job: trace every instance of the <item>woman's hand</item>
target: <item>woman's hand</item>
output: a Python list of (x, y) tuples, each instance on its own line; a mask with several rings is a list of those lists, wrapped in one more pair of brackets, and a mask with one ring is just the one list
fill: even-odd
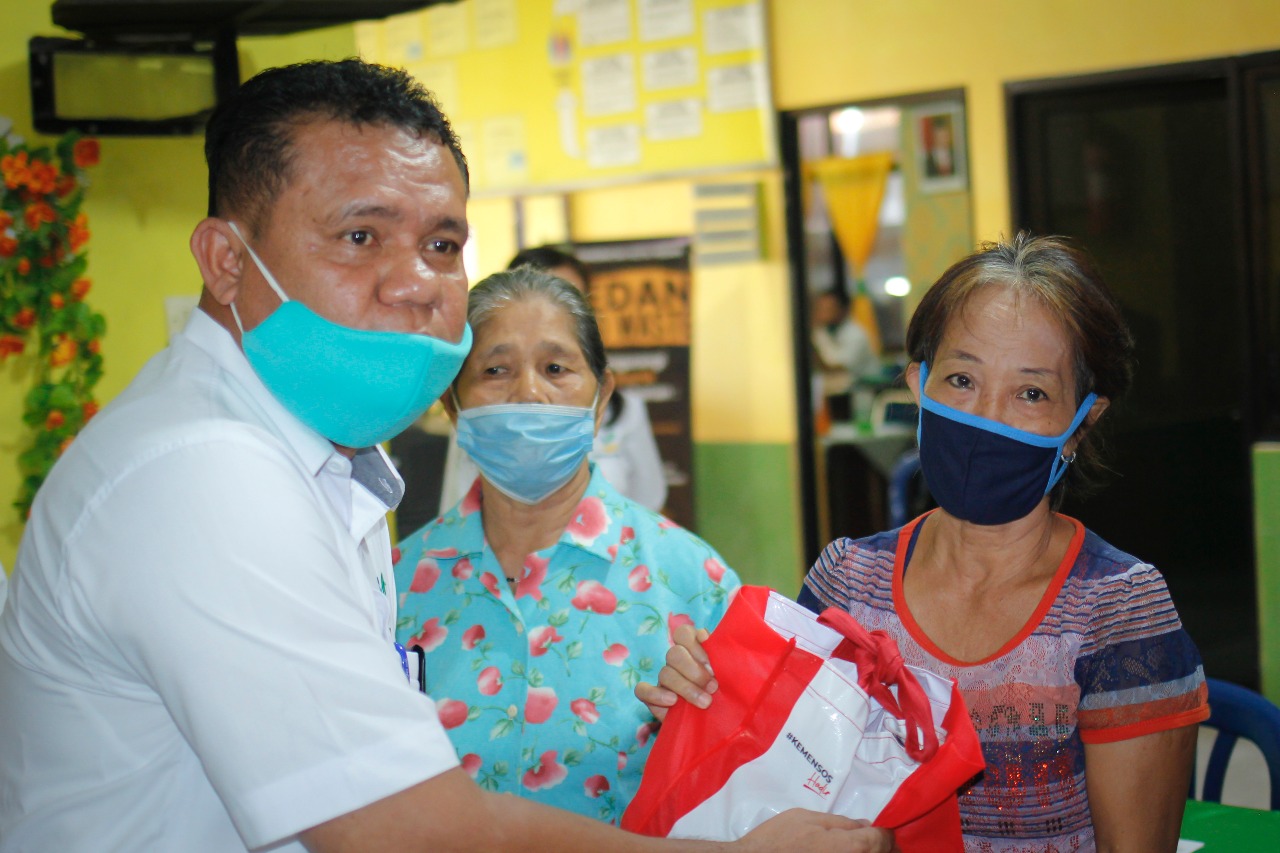
[(659, 674), (658, 685), (642, 682), (635, 687), (635, 696), (646, 705), (659, 722), (664, 720), (668, 710), (682, 697), (700, 708), (707, 708), (718, 687), (711, 670), (708, 657), (701, 644), (710, 636), (705, 629), (695, 629), (688, 625), (680, 625), (673, 634), (674, 643), (666, 657), (666, 664)]

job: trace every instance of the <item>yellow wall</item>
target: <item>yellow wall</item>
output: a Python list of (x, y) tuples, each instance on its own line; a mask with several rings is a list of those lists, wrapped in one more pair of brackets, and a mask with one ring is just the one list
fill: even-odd
[[(789, 284), (783, 238), (783, 211), (781, 181), (777, 171), (765, 170), (718, 176), (706, 180), (734, 183), (755, 182), (762, 184), (766, 257), (759, 261), (710, 266), (694, 263), (693, 321), (694, 329), (691, 351), (694, 442), (747, 443), (792, 443), (796, 435), (790, 329)], [(694, 234), (693, 180), (671, 180), (573, 193), (569, 210), (574, 241), (619, 240)]]
[(1006, 82), (1146, 66), (1280, 48), (1280, 4), (1275, 0), (1029, 0), (801, 0), (774, 0), (770, 5), (770, 31), (776, 106), (785, 110), (963, 87), (966, 91), (976, 238), (995, 239), (1010, 228), (1003, 87)]
[[(108, 329), (102, 345), (106, 371), (96, 393), (104, 404), (121, 391), (147, 359), (166, 344), (165, 296), (198, 294), (201, 282), (186, 245), (193, 227), (205, 213), (206, 189), (201, 136), (169, 138), (103, 137), (100, 164), (89, 171), (90, 185), (84, 207), (93, 234), (87, 248), (92, 289), (86, 301), (107, 317)], [(0, 33), (0, 115), (14, 119), (16, 130), (35, 143), (42, 138), (31, 132), (26, 40), (35, 35), (66, 35), (51, 24), (49, 0), (6, 3)], [(21, 423), (22, 398), (30, 384), (31, 371), (21, 360), (10, 360), (0, 371), (0, 562), (11, 572), (22, 527), (10, 505), (18, 489), (17, 454), (26, 447), (31, 435)], [(279, 38), (245, 38), (240, 43), (241, 73), (246, 77), (266, 67), (314, 58), (341, 58), (355, 53), (353, 29), (349, 25)]]

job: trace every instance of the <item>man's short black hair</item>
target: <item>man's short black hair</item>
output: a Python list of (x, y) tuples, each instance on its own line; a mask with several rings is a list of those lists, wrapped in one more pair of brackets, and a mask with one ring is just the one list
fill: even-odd
[(398, 128), (418, 137), (432, 138), (450, 150), (469, 188), (467, 163), (456, 136), (432, 95), (407, 72), (354, 59), (335, 61), (314, 61), (268, 69), (249, 79), (232, 97), (215, 108), (206, 128), (205, 153), (209, 175), (208, 216), (226, 216), (232, 212), (247, 219), (253, 229), (261, 226), (264, 213), (288, 182), (292, 158), (292, 135), (298, 126), (310, 120), (335, 120), (356, 126), (383, 125)]
[(590, 284), (590, 275), (587, 266), (574, 255), (553, 245), (544, 245), (520, 250), (509, 262), (507, 269), (513, 270), (522, 266), (528, 266), (545, 271), (567, 266), (575, 270), (584, 284)]

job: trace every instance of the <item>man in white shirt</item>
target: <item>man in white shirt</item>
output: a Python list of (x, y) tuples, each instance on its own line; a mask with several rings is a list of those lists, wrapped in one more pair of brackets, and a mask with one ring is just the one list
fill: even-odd
[[(37, 497), (20, 549), (7, 607), (0, 619), (0, 851), (202, 851), (619, 850), (703, 849), (703, 845), (647, 839), (478, 788), (460, 768), (430, 699), (413, 689), (393, 638), (396, 600), (385, 514), (402, 495), (402, 482), (377, 445), (415, 419), (448, 383), (469, 346), (461, 247), (467, 237), (465, 160), (447, 122), (424, 91), (405, 74), (351, 60), (271, 69), (250, 81), (211, 118), (205, 143), (210, 172), (210, 216), (197, 225), (190, 243), (204, 283), (199, 309), (173, 345), (157, 356), (64, 454)], [(792, 812), (742, 840), (741, 849), (889, 850), (889, 836), (842, 819)]]

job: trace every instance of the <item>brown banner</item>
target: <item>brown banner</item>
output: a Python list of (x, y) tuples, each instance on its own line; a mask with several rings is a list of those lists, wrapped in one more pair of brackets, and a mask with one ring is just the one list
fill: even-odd
[(592, 273), (591, 298), (601, 329), (602, 336), (608, 349), (625, 349), (690, 345), (690, 274), (688, 269), (681, 270), (666, 266), (646, 264), (634, 267), (617, 267)]
[(689, 348), (691, 321), (690, 239), (686, 238), (663, 239), (574, 245), (573, 250), (591, 270), (591, 299), (619, 386), (626, 388), (645, 401), (662, 462), (669, 493), (663, 513), (689, 530), (695, 527), (689, 387)]

